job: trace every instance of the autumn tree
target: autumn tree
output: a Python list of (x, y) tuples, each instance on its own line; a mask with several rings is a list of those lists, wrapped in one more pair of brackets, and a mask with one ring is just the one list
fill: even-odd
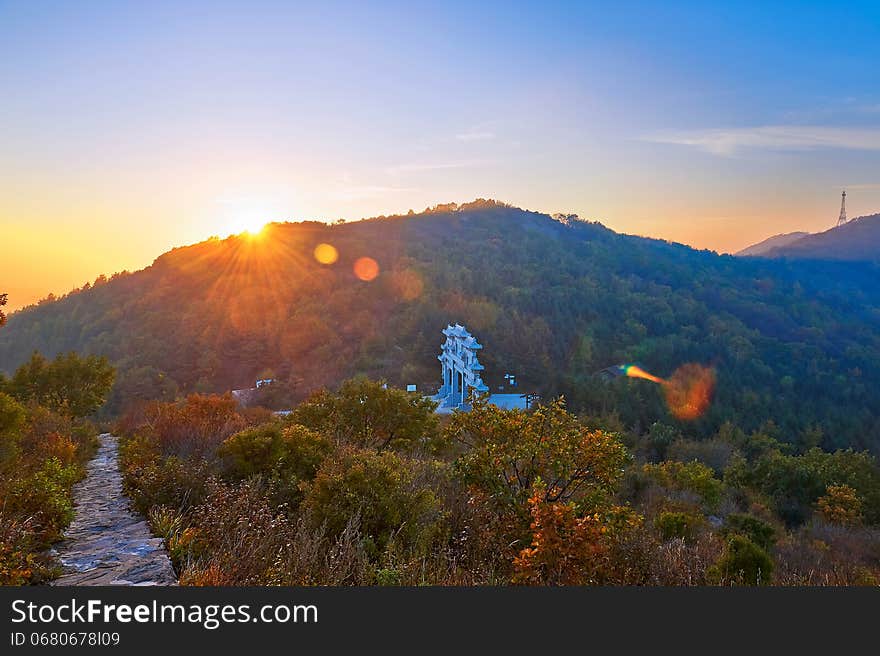
[(11, 394), (22, 402), (34, 402), (66, 415), (77, 417), (85, 417), (91, 415), (103, 405), (112, 387), (115, 377), (115, 370), (105, 357), (93, 356), (82, 357), (74, 353), (60, 354), (51, 362), (35, 351), (31, 358), (16, 371), (8, 385)]
[(591, 585), (613, 582), (612, 548), (615, 540), (626, 528), (638, 525), (640, 518), (625, 507), (611, 505), (585, 513), (579, 513), (575, 502), (546, 501), (554, 496), (543, 483), (538, 482), (528, 502), (531, 519), (532, 542), (513, 559), (513, 582), (534, 585)]
[(388, 386), (382, 381), (372, 381), (362, 377), (344, 381), (337, 394), (324, 390), (318, 391), (296, 409), (291, 416), (293, 421), (345, 442), (382, 451), (389, 448), (404, 449), (420, 443), (430, 443), (436, 434), (438, 421), (434, 411), (435, 403), (425, 397)]
[(5, 314), (1, 308), (7, 304), (7, 294), (0, 294), (0, 326), (3, 326), (6, 322), (7, 318)]
[(863, 520), (862, 511), (862, 501), (855, 489), (849, 485), (844, 484), (840, 485), (829, 485), (826, 489), (826, 493), (818, 499), (817, 506), (819, 512), (828, 522), (845, 526), (852, 526), (860, 524)]
[(502, 504), (524, 509), (539, 479), (544, 483), (541, 489), (542, 501), (549, 503), (575, 501), (588, 505), (606, 497), (615, 489), (629, 456), (621, 441), (611, 433), (586, 427), (572, 414), (567, 411), (561, 399), (533, 411), (507, 410), (488, 404), (485, 399), (476, 399), (470, 412), (455, 414), (445, 430), (445, 437), (466, 449), (454, 466), (466, 482), (478, 488)]

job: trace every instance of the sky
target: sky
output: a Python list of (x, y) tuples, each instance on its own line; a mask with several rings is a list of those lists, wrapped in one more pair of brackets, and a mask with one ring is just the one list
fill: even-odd
[(880, 211), (880, 3), (686, 2), (263, 2), (61, 2), (0, 0), (0, 292), (8, 292), (12, 309), (81, 285), (103, 273), (142, 268), (169, 248), (285, 220), (350, 220), (484, 197), (539, 211), (575, 213), (622, 232), (663, 238), (728, 253), (780, 232), (826, 230), (836, 222), (843, 187), (850, 217)]

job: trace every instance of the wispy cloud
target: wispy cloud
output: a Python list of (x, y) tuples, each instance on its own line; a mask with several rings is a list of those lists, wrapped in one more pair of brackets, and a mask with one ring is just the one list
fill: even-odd
[(645, 141), (694, 147), (707, 152), (719, 155), (731, 155), (746, 149), (798, 150), (829, 149), (880, 150), (880, 128), (857, 128), (814, 126), (792, 126), (778, 125), (748, 128), (731, 128), (658, 132), (641, 138)]
[(463, 142), (468, 142), (483, 141), (495, 139), (496, 135), (494, 132), (483, 130), (473, 130), (455, 135), (456, 140)]
[(418, 190), (414, 188), (377, 185), (354, 185), (352, 186), (347, 186), (337, 190), (333, 195), (342, 200), (362, 200), (376, 198), (382, 198), (396, 194), (412, 192)]
[(464, 161), (410, 163), (392, 166), (387, 168), (386, 172), (390, 174), (395, 175), (406, 173), (415, 173), (454, 169), (472, 168), (482, 166), (488, 162), (482, 160), (462, 160)]

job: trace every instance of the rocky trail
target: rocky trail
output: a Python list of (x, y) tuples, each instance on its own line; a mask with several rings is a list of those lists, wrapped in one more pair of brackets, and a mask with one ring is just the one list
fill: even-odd
[(56, 553), (63, 566), (63, 574), (52, 583), (57, 586), (142, 585), (176, 585), (176, 577), (161, 538), (153, 537), (145, 520), (132, 509), (122, 490), (122, 477), (118, 462), (118, 445), (116, 436), (104, 433), (100, 437), (101, 445), (95, 457), (88, 465), (86, 478), (74, 486), (75, 517), (65, 533), (64, 540), (56, 546)]

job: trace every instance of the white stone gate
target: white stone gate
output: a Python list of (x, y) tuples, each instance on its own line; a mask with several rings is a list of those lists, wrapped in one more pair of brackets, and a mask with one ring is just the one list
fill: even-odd
[(442, 385), (436, 397), (443, 408), (456, 408), (465, 406), (471, 390), (481, 393), (488, 391), (488, 387), (483, 383), (480, 372), (485, 368), (478, 362), (477, 351), (483, 347), (461, 324), (449, 325), (442, 332), (447, 338), (442, 347), (442, 352), (437, 359), (441, 361), (442, 377)]

